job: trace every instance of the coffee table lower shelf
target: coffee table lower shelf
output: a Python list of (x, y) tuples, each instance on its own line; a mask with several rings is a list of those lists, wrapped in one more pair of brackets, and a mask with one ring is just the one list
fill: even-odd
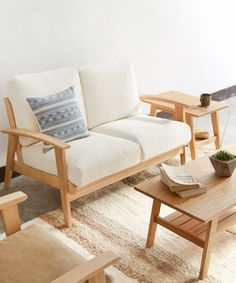
[(151, 247), (154, 243), (155, 234), (157, 226), (160, 225), (169, 230), (197, 245), (203, 249), (199, 279), (202, 279), (206, 277), (211, 254), (212, 244), (215, 238), (215, 234), (232, 226), (236, 223), (236, 206), (233, 207), (224, 212), (219, 216), (206, 222), (201, 221), (195, 218), (191, 217), (186, 214), (176, 211), (172, 213), (165, 217), (160, 217), (159, 215), (161, 203), (154, 199), (149, 228), (146, 246)]
[[(184, 238), (203, 248), (204, 246), (207, 229), (207, 223), (202, 222), (185, 214), (176, 211), (163, 218), (159, 216), (156, 216), (155, 222), (162, 226)], [(216, 232), (219, 232), (235, 224), (236, 222), (236, 207), (233, 207), (221, 215), (218, 219), (217, 230)]]

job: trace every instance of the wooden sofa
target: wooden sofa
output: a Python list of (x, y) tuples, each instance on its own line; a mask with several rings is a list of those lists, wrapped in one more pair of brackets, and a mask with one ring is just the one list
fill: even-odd
[[(60, 190), (62, 209), (66, 226), (71, 226), (71, 202), (79, 198), (154, 165), (180, 154), (181, 158), (181, 163), (185, 163), (185, 147), (191, 139), (190, 130), (186, 124), (180, 122), (145, 116), (140, 114), (140, 101), (132, 68), (129, 64), (114, 64), (110, 66), (96, 66), (55, 70), (32, 74), (22, 75), (14, 78), (10, 84), (9, 96), (4, 99), (10, 128), (1, 131), (9, 135), (5, 179), (5, 187), (9, 189), (13, 171), (40, 181)], [(78, 93), (78, 100), (91, 135), (86, 138), (66, 143), (53, 137), (41, 133), (25, 100), (27, 96), (48, 95), (72, 85), (76, 85), (75, 89)], [(41, 155), (41, 146), (42, 142), (53, 146), (54, 150)]]

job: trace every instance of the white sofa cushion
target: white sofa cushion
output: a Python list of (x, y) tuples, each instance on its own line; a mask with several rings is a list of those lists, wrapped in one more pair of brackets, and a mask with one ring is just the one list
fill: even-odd
[(87, 66), (79, 68), (79, 72), (84, 98), (88, 122), (88, 128), (90, 129), (101, 124), (116, 120), (136, 114), (139, 110), (140, 106), (140, 102), (133, 68), (129, 63), (116, 63), (109, 65)]
[[(88, 184), (101, 178), (112, 174), (126, 168), (131, 167), (140, 162), (141, 158), (141, 151), (139, 145), (131, 141), (95, 133), (91, 133), (89, 137), (69, 142), (72, 147), (66, 150), (66, 155), (68, 167), (68, 180), (79, 187)], [(22, 147), (22, 154), (24, 163), (36, 169), (38, 169), (51, 174), (57, 174), (54, 149), (44, 154), (42, 151), (43, 146), (42, 142), (26, 147)]]
[[(85, 110), (81, 86), (77, 68), (67, 68), (63, 69), (51, 70), (38, 73), (27, 74), (14, 77), (9, 84), (9, 98), (12, 105), (15, 117), (17, 127), (29, 129), (35, 131), (40, 131), (35, 117), (26, 99), (28, 97), (39, 97), (51, 95), (64, 90), (69, 87), (73, 86), (76, 94), (82, 115), (87, 126)], [(19, 142), (26, 147), (36, 141), (30, 139), (21, 137)]]
[(152, 117), (142, 115), (139, 115), (128, 118), (119, 120), (105, 124), (99, 126), (93, 129), (93, 132), (100, 133), (129, 140), (139, 144), (141, 146), (142, 154), (142, 159), (146, 160), (175, 148), (183, 144), (187, 144), (191, 140), (191, 135), (189, 126), (184, 123), (179, 122), (170, 120)]

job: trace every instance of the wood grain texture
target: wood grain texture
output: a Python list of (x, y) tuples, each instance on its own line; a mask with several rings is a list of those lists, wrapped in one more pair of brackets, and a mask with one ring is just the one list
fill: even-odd
[(160, 101), (174, 105), (178, 105), (185, 108), (195, 105), (198, 103), (199, 103), (199, 98), (196, 97), (191, 95), (175, 91), (168, 91), (163, 93), (154, 95), (141, 95), (140, 98), (143, 101), (147, 100), (146, 101), (150, 100), (154, 102)]
[(215, 176), (213, 168), (208, 157), (206, 156), (190, 162), (185, 165), (194, 177), (196, 178), (207, 186), (207, 192), (201, 195), (184, 199), (171, 192), (168, 187), (161, 182), (159, 177), (152, 180), (136, 186), (135, 188), (139, 191), (151, 197), (159, 200), (163, 203), (177, 210), (201, 221), (206, 222), (223, 213), (227, 210), (236, 205), (236, 172), (229, 178), (223, 178)]
[(6, 236), (9, 236), (21, 230), (21, 226), (20, 221), (18, 209), (16, 205), (13, 205), (1, 210), (1, 215), (3, 223), (5, 234), (6, 232)]
[(17, 204), (22, 202), (26, 200), (27, 199), (27, 195), (20, 191), (13, 193), (0, 197), (0, 210), (13, 205), (17, 205)]
[(59, 185), (61, 201), (63, 214), (66, 227), (71, 227), (72, 225), (71, 213), (71, 209), (69, 197), (68, 177), (67, 170), (67, 165), (66, 161), (65, 150), (64, 149), (54, 148), (55, 152), (57, 168), (58, 177), (59, 181)]
[(166, 221), (165, 218), (162, 218), (158, 216), (156, 218), (156, 222), (167, 229), (186, 239), (199, 246), (200, 247), (204, 247), (204, 240), (203, 240), (199, 237), (185, 230), (181, 229), (181, 227), (174, 222), (174, 221), (170, 223), (171, 222)]
[[(180, 212), (176, 211), (163, 218), (165, 221), (176, 226), (177, 226), (184, 231), (188, 231), (191, 234), (197, 236), (202, 239), (204, 240), (206, 235), (207, 227), (207, 223), (202, 222), (196, 219), (190, 217)], [(236, 206), (228, 210), (218, 217), (217, 233), (223, 231), (229, 227), (230, 227), (236, 223)]]
[(211, 103), (209, 107), (199, 107), (200, 102), (200, 98), (196, 96), (191, 95), (175, 91), (169, 91), (160, 94), (154, 95), (141, 95), (140, 98), (142, 101), (156, 106), (156, 109), (160, 109), (167, 112), (173, 113), (174, 109), (173, 105), (176, 105), (186, 109), (185, 110), (185, 111), (192, 116), (197, 117), (201, 117), (210, 113), (224, 109), (228, 107), (228, 105), (222, 102), (211, 101)]
[(212, 113), (211, 114), (212, 125), (214, 136), (216, 137), (215, 142), (216, 149), (220, 149), (221, 145), (220, 136), (219, 121), (218, 116), (218, 112), (214, 112)]
[(11, 235), (20, 230), (21, 230), (21, 227), (17, 204), (22, 202), (26, 200), (27, 199), (27, 195), (22, 192), (17, 192), (7, 195), (0, 198), (0, 210), (3, 223), (5, 232), (7, 236)]
[(187, 114), (186, 115), (186, 122), (189, 126), (191, 131), (191, 139), (189, 144), (191, 156), (192, 160), (195, 160), (196, 158), (196, 145), (194, 125), (193, 118), (191, 115)]
[[(4, 102), (7, 114), (9, 124), (10, 128), (16, 128), (16, 124), (14, 115), (12, 106), (9, 99), (6, 97), (4, 97)], [(21, 145), (20, 145), (18, 137), (17, 138), (17, 146), (16, 150), (17, 158), (20, 162), (23, 162), (21, 151)]]
[(187, 164), (186, 163), (187, 160), (186, 147), (183, 148), (183, 153), (180, 154), (180, 159), (181, 165)]
[(10, 135), (8, 138), (7, 158), (6, 163), (5, 173), (5, 177), (4, 184), (5, 188), (10, 188), (11, 186), (11, 180), (14, 168), (14, 160), (17, 147), (18, 142), (18, 138), (15, 136)]
[(68, 282), (73, 283), (84, 282), (89, 279), (93, 278), (90, 282), (100, 283), (104, 283), (105, 282), (104, 269), (113, 264), (120, 259), (118, 258), (120, 257), (116, 256), (113, 252), (107, 252), (94, 258), (86, 262), (81, 264), (52, 282), (50, 283), (64, 283)]
[(31, 138), (37, 140), (37, 141), (41, 141), (47, 144), (51, 145), (56, 148), (65, 149), (70, 148), (70, 145), (66, 143), (51, 136), (44, 134), (40, 132), (37, 132), (26, 129), (14, 128), (16, 129), (10, 128), (6, 129), (3, 129), (2, 132), (3, 133), (11, 135), (21, 137), (19, 136)]
[(204, 279), (207, 275), (208, 270), (210, 261), (213, 243), (214, 238), (217, 226), (218, 220), (217, 216), (216, 218), (212, 219), (207, 225), (207, 232), (206, 237), (204, 243), (203, 253), (201, 263), (199, 278), (200, 280)]
[(161, 202), (155, 199), (154, 198), (153, 202), (151, 214), (150, 219), (148, 234), (146, 243), (146, 247), (149, 248), (153, 246), (155, 237), (156, 231), (157, 226), (156, 217), (159, 216), (160, 211), (161, 207)]
[(222, 102), (211, 101), (211, 103), (209, 107), (201, 107), (197, 105), (192, 106), (186, 109), (186, 113), (194, 117), (202, 117), (209, 114), (222, 110), (229, 107), (229, 105)]
[(150, 116), (155, 117), (156, 117), (157, 110), (156, 106), (152, 104), (150, 110)]

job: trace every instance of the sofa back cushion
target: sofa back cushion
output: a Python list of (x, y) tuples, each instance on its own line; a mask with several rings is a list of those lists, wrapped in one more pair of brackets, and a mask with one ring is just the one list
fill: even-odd
[(140, 104), (136, 81), (133, 69), (130, 63), (117, 63), (109, 65), (87, 66), (79, 68), (79, 72), (84, 98), (87, 115), (88, 127), (90, 129), (102, 124), (123, 118), (131, 116), (139, 112)]
[[(66, 89), (73, 86), (80, 108), (83, 117), (86, 125), (87, 125), (86, 115), (80, 81), (77, 69), (73, 68), (67, 68), (63, 69), (51, 70), (38, 73), (28, 74), (17, 76), (12, 79), (9, 84), (9, 98), (12, 105), (17, 127), (20, 128), (24, 128), (35, 131), (40, 131), (38, 124), (34, 115), (26, 99), (28, 97), (39, 97), (51, 95), (57, 93)], [(20, 140), (21, 145), (27, 146), (35, 142), (35, 140), (21, 137)]]

